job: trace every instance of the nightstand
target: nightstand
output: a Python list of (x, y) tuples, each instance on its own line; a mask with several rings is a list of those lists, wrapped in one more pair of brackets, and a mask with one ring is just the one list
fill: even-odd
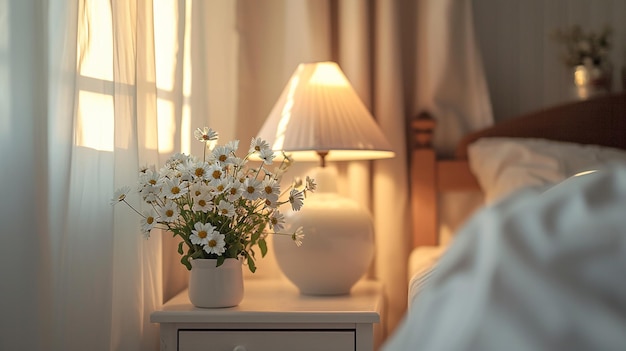
[(381, 284), (377, 282), (364, 280), (354, 286), (350, 295), (334, 296), (313, 296), (301, 295), (295, 287), (288, 282), (280, 280), (249, 279), (244, 282), (244, 298), (239, 306), (220, 309), (204, 309), (194, 307), (189, 301), (186, 290), (167, 302), (162, 309), (151, 313), (151, 322), (160, 323), (161, 343), (161, 350), (178, 350), (182, 351), (205, 350), (232, 350), (241, 351), (272, 350), (323, 350), (328, 351), (341, 350), (370, 351), (374, 349), (375, 324), (379, 323), (384, 302)]

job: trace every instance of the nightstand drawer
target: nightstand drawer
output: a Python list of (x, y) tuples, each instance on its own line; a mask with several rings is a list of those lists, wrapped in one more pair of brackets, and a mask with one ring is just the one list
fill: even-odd
[(218, 350), (254, 351), (271, 350), (279, 351), (284, 350), (315, 351), (313, 350), (338, 351), (356, 350), (355, 331), (351, 330), (266, 330), (244, 330), (240, 331), (228, 330), (178, 330), (178, 350), (183, 351)]

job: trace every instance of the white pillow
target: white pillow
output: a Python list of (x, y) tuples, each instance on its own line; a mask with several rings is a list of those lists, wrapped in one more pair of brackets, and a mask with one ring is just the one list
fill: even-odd
[(531, 187), (546, 187), (560, 182), (571, 176), (585, 171), (598, 169), (609, 163), (617, 162), (626, 164), (626, 151), (618, 149), (593, 145), (585, 145), (541, 139), (523, 138), (483, 138), (471, 144), (468, 149), (469, 161), (470, 168), (476, 177), (485, 195), (486, 202), (491, 203), (522, 188)]

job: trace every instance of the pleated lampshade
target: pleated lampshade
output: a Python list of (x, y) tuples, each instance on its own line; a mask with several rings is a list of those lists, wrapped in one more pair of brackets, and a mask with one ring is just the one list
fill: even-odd
[(274, 151), (285, 150), (297, 160), (312, 161), (319, 159), (318, 152), (329, 152), (325, 160), (334, 161), (359, 160), (389, 158), (394, 156), (391, 146), (376, 123), (373, 117), (361, 100), (337, 64), (333, 62), (318, 62), (299, 65), (287, 84), (260, 131), (257, 135), (268, 142)]

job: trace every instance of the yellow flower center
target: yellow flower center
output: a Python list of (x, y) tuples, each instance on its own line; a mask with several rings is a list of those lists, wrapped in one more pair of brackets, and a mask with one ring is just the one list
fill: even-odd
[(221, 213), (225, 215), (228, 214), (228, 210), (227, 209), (223, 209), (222, 208)]
[(248, 186), (246, 189), (247, 192), (251, 194), (255, 192), (255, 188), (252, 186)]
[(199, 238), (203, 238), (202, 239), (207, 237), (207, 232), (205, 231), (199, 231), (198, 234), (197, 234)]
[(260, 146), (257, 145), (253, 148), (257, 151), (260, 151), (260, 149), (261, 151)]
[(172, 217), (174, 213), (174, 211), (170, 209), (168, 209), (165, 213), (167, 217)]
[(205, 173), (204, 169), (202, 168), (196, 168), (195, 171), (195, 175), (198, 177), (200, 177), (204, 175)]
[(222, 192), (224, 189), (224, 185), (220, 184), (221, 185), (218, 185), (216, 189), (220, 192)]
[(195, 192), (195, 196), (200, 196), (201, 195), (201, 191), (200, 190), (196, 190)]
[(265, 187), (265, 191), (267, 194), (271, 194), (273, 191), (272, 187), (271, 186), (267, 186)]
[(209, 247), (213, 247), (217, 246), (217, 241), (213, 239), (211, 240), (209, 240), (208, 245)]
[(212, 174), (212, 177), (215, 179), (220, 179), (222, 174), (223, 173), (219, 170), (215, 170)]
[(230, 194), (232, 195), (236, 195), (237, 191), (237, 189), (235, 188), (231, 188), (230, 190)]
[(152, 224), (154, 221), (154, 217), (150, 216), (146, 218), (146, 221), (148, 224)]
[(278, 220), (275, 218), (271, 218), (271, 223), (274, 225), (278, 223)]
[(176, 186), (174, 186), (173, 188), (172, 186), (171, 192), (172, 194), (176, 194), (180, 193), (180, 188)]
[(202, 135), (202, 139), (205, 140), (209, 140), (209, 136), (207, 134), (203, 134), (205, 135)]
[(227, 160), (227, 156), (225, 155), (220, 155), (219, 160), (221, 162), (225, 162)]
[(156, 185), (157, 181), (154, 179), (150, 179), (149, 182), (149, 184), (154, 185)]
[(207, 204), (205, 200), (202, 199), (198, 201), (198, 205), (202, 207), (206, 206), (206, 204)]

